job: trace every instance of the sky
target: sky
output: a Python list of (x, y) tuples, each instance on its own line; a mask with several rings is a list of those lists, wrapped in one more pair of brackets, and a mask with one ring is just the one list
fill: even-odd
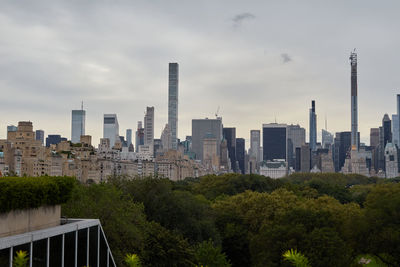
[(6, 138), (6, 126), (28, 120), (33, 122), (34, 129), (43, 129), (46, 134), (58, 134), (71, 138), (71, 109), (79, 109), (83, 100), (86, 112), (86, 134), (93, 135), (93, 143), (97, 146), (103, 130), (103, 113), (117, 113), (121, 136), (129, 128), (136, 129), (138, 121), (143, 119), (146, 106), (155, 106), (155, 138), (159, 138), (168, 118), (168, 62), (179, 62), (179, 103), (178, 136), (182, 139), (191, 134), (191, 119), (214, 118), (217, 109), (225, 127), (237, 127), (237, 136), (249, 140), (250, 130), (262, 128), (262, 124), (271, 122), (299, 124), (306, 129), (308, 137), (309, 111), (312, 99), (316, 101), (318, 137), (327, 117), (327, 130), (333, 132), (350, 131), (350, 71), (349, 54), (355, 47), (358, 54), (358, 106), (361, 141), (369, 143), (369, 128), (381, 126), (384, 113), (396, 114), (396, 94), (400, 92), (400, 77), (399, 73), (400, 21), (398, 1), (296, 1), (174, 0), (112, 1), (102, 0), (38, 1), (1, 1), (0, 6), (0, 138)]

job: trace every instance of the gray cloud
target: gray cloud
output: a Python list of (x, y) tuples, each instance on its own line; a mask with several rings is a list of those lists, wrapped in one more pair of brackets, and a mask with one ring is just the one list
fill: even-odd
[[(0, 90), (2, 98), (0, 108), (0, 138), (6, 137), (6, 124), (15, 124), (20, 120), (32, 120), (36, 129), (41, 128), (48, 133), (58, 133), (69, 137), (71, 109), (79, 108), (81, 99), (87, 108), (87, 133), (92, 135), (95, 144), (102, 135), (102, 113), (117, 113), (122, 135), (126, 128), (135, 128), (138, 120), (143, 120), (143, 112), (147, 106), (155, 106), (155, 136), (159, 138), (161, 128), (166, 124), (168, 104), (168, 62), (178, 62), (180, 66), (179, 103), (179, 138), (191, 135), (191, 118), (212, 117), (217, 107), (221, 107), (224, 124), (237, 127), (237, 136), (248, 138), (250, 129), (260, 129), (262, 123), (273, 122), (275, 113), (281, 122), (298, 123), (307, 128), (310, 100), (315, 98), (319, 115), (326, 113), (330, 119), (330, 131), (345, 131), (350, 129), (349, 71), (348, 52), (357, 46), (359, 55), (359, 125), (362, 138), (369, 135), (369, 128), (379, 126), (384, 113), (395, 113), (395, 98), (400, 81), (396, 66), (400, 56), (397, 52), (400, 41), (400, 37), (397, 33), (400, 23), (397, 11), (400, 6), (396, 1), (383, 5), (373, 1), (363, 1), (363, 9), (354, 14), (354, 3), (340, 0), (326, 6), (314, 0), (314, 5), (294, 2), (289, 5), (280, 1), (253, 1), (249, 13), (241, 13), (250, 5), (241, 1), (163, 1), (51, 1), (38, 0), (34, 1), (4, 1), (0, 13)], [(239, 27), (256, 18), (258, 23), (237, 35), (230, 27), (232, 23)], [(318, 125), (323, 127), (323, 119)]]
[(284, 53), (281, 54), (281, 58), (283, 62), (283, 63), (287, 63), (291, 61), (292, 61), (292, 57), (290, 56), (288, 55), (290, 54)]
[(246, 13), (242, 13), (235, 15), (232, 19), (234, 28), (235, 27), (239, 27), (243, 22), (244, 21), (254, 19), (257, 17), (255, 15), (251, 13), (245, 12)]

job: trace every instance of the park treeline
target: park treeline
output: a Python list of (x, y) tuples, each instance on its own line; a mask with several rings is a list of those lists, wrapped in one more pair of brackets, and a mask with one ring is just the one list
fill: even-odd
[(137, 254), (143, 266), (291, 266), (281, 255), (289, 249), (295, 249), (306, 256), (312, 266), (357, 266), (361, 256), (373, 259), (382, 266), (400, 266), (400, 186), (399, 179), (368, 178), (360, 175), (326, 174), (308, 174), (295, 174), (279, 180), (257, 175), (226, 174), (218, 176), (212, 175), (175, 182), (163, 178), (151, 177), (145, 178), (111, 177), (107, 183), (86, 185), (76, 184), (70, 200), (62, 208), (63, 215), (68, 217), (99, 218), (102, 224), (118, 266), (124, 266), (123, 259), (127, 253)]

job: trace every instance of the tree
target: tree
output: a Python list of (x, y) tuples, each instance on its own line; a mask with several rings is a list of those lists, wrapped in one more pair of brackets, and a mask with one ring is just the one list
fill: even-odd
[(215, 247), (212, 241), (210, 239), (209, 241), (205, 241), (199, 244), (195, 247), (195, 260), (197, 265), (200, 266), (227, 267), (231, 266), (225, 254), (221, 252), (221, 247)]
[(133, 251), (137, 253), (141, 252), (146, 238), (147, 221), (143, 211), (143, 205), (134, 203), (131, 197), (125, 195), (112, 184), (100, 183), (102, 184), (82, 185), (77, 185), (73, 192), (73, 196), (66, 204), (62, 206), (62, 215), (74, 218), (98, 218), (101, 223), (108, 240), (117, 265), (122, 267), (126, 253)]
[(307, 257), (306, 257), (302, 254), (296, 250), (290, 249), (291, 250), (287, 250), (283, 255), (284, 259), (290, 262), (296, 267), (312, 267), (309, 264)]

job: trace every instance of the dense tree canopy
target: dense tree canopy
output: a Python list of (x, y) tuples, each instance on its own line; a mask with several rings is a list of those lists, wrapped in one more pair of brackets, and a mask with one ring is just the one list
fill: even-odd
[(146, 178), (114, 177), (107, 183), (87, 185), (76, 184), (70, 201), (63, 206), (63, 214), (72, 217), (99, 218), (109, 241), (113, 253), (119, 266), (123, 266), (124, 256), (128, 253), (136, 253), (144, 266), (291, 266), (282, 256), (284, 252), (294, 248), (307, 258), (311, 266), (358, 266), (357, 261), (361, 255), (379, 260), (388, 266), (400, 266), (400, 185), (397, 179), (390, 180), (366, 177), (358, 175), (326, 174), (296, 174), (280, 180), (256, 175), (227, 174), (219, 176), (210, 175), (199, 178), (190, 178), (177, 182), (162, 178), (152, 177)]

